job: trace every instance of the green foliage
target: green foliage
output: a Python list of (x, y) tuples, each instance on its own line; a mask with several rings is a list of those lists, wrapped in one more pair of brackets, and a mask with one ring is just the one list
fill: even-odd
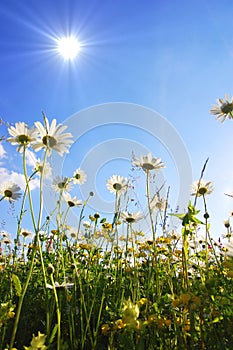
[[(37, 172), (27, 176), (26, 152), (25, 135), (20, 135), (20, 145), (23, 155), (24, 172), (26, 187), (17, 224), (17, 236), (13, 244), (2, 241), (3, 247), (0, 258), (0, 349), (49, 350), (118, 350), (127, 348), (134, 350), (176, 349), (193, 350), (197, 349), (228, 350), (233, 349), (233, 335), (232, 331), (233, 317), (233, 262), (231, 249), (226, 249), (220, 239), (216, 242), (211, 238), (210, 231), (211, 227), (207, 207), (206, 195), (212, 192), (212, 183), (202, 181), (193, 204), (189, 202), (185, 213), (170, 214), (179, 218), (182, 224), (176, 231), (167, 225), (168, 198), (163, 202), (158, 193), (155, 177), (149, 172), (161, 168), (152, 157), (143, 157), (146, 177), (146, 195), (148, 202), (148, 215), (150, 222), (150, 231), (146, 239), (144, 232), (138, 231), (135, 224), (140, 215), (131, 215), (125, 222), (121, 222), (123, 209), (126, 218), (131, 195), (115, 193), (116, 203), (111, 223), (98, 213), (89, 214), (90, 223), (84, 223), (86, 205), (93, 193), (84, 201), (75, 233), (69, 231), (68, 216), (70, 208), (76, 206), (78, 200), (69, 198), (68, 206), (64, 207), (63, 196), (71, 179), (66, 177), (59, 184), (57, 207), (43, 220), (43, 171), (40, 176), (39, 213), (34, 213), (29, 183)], [(28, 214), (31, 220), (34, 235), (29, 243), (25, 243), (27, 231), (21, 232), (23, 217)], [(57, 145), (55, 138), (46, 134), (44, 159), (37, 173), (45, 166), (48, 148)], [(232, 234), (231, 223), (227, 221), (225, 238), (231, 243)], [(197, 200), (202, 200), (204, 211), (197, 208)], [(55, 228), (51, 229), (51, 218), (55, 218)], [(157, 209), (151, 206), (157, 197)], [(30, 211), (25, 210), (26, 199)], [(0, 201), (7, 198), (4, 193)], [(45, 133), (50, 130), (46, 124)], [(10, 187), (18, 193), (18, 188)]]

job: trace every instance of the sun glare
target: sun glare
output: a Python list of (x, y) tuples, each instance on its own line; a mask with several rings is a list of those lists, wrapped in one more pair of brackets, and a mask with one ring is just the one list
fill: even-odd
[(62, 55), (65, 60), (73, 60), (77, 56), (80, 51), (80, 43), (76, 37), (72, 36), (67, 36), (69, 37), (63, 37), (59, 39), (58, 38), (57, 44), (58, 44), (57, 48), (58, 52)]

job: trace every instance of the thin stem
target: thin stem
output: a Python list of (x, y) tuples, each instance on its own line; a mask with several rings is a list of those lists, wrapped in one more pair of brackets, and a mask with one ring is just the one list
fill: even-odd
[(50, 276), (53, 288), (54, 295), (55, 299), (56, 306), (57, 318), (58, 329), (57, 330), (57, 350), (60, 350), (61, 338), (61, 314), (60, 310), (58, 297), (56, 287), (54, 281), (53, 274), (50, 275)]
[(148, 170), (146, 173), (146, 192), (148, 207), (150, 219), (152, 231), (153, 239), (153, 244), (155, 244), (156, 237), (156, 233), (153, 218), (152, 211), (150, 201), (150, 173)]

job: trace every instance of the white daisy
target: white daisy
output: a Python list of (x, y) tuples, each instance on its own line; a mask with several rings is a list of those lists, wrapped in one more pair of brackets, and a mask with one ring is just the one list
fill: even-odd
[(69, 207), (80, 206), (82, 205), (82, 201), (80, 200), (78, 200), (76, 196), (72, 198), (70, 194), (68, 193), (64, 193), (63, 196), (65, 200)]
[[(74, 284), (75, 283), (66, 283), (64, 282), (60, 284), (57, 282), (55, 282), (54, 285), (55, 288), (59, 290), (62, 290), (71, 288)], [(46, 288), (51, 289), (53, 289), (53, 286), (47, 283), (46, 286)]]
[(75, 227), (69, 227), (68, 230), (68, 234), (69, 234), (71, 238), (76, 239), (78, 235), (78, 229)]
[(210, 111), (211, 114), (217, 115), (216, 120), (223, 118), (222, 119), (222, 124), (227, 118), (232, 119), (233, 119), (233, 98), (230, 100), (227, 94), (225, 97), (225, 100), (221, 98), (217, 99), (218, 105), (213, 106), (213, 107)]
[(3, 239), (1, 241), (2, 244), (8, 244), (6, 245), (10, 244), (8, 245), (12, 244), (12, 241), (10, 237), (3, 237)]
[(62, 191), (67, 192), (71, 190), (72, 186), (70, 179), (70, 178), (65, 177), (61, 176), (58, 176), (54, 178), (52, 186), (55, 191), (56, 192), (60, 192)]
[(52, 169), (49, 163), (47, 162), (44, 163), (44, 162), (39, 159), (37, 159), (35, 163), (35, 168), (34, 168), (36, 172), (37, 172), (41, 175), (43, 170), (43, 177), (46, 178), (50, 178), (52, 174)]
[(70, 145), (74, 142), (71, 140), (72, 136), (71, 133), (63, 133), (67, 126), (64, 126), (61, 124), (56, 125), (57, 122), (55, 118), (52, 121), (50, 126), (48, 120), (45, 116), (44, 120), (45, 126), (43, 126), (41, 122), (35, 122), (35, 125), (40, 135), (40, 139), (33, 146), (36, 152), (42, 149), (47, 147), (48, 151), (49, 156), (50, 155), (52, 150), (54, 150), (59, 153), (58, 154), (62, 156), (64, 152), (65, 153), (69, 153), (69, 149)]
[(28, 237), (31, 238), (34, 236), (34, 232), (33, 232), (30, 230), (23, 228), (20, 230), (20, 233), (23, 237), (28, 238)]
[(2, 197), (2, 199), (5, 199), (9, 201), (9, 202), (13, 201), (17, 201), (21, 196), (23, 194), (19, 191), (21, 191), (21, 188), (16, 184), (12, 182), (5, 182), (1, 185), (0, 190), (0, 194)]
[(0, 235), (4, 238), (10, 238), (10, 235), (7, 231), (3, 230), (0, 232)]
[(152, 210), (160, 211), (164, 211), (166, 208), (167, 203), (166, 200), (165, 200), (161, 198), (156, 194), (152, 199), (150, 203), (151, 209), (152, 207)]
[(81, 185), (85, 183), (87, 179), (87, 176), (85, 172), (79, 168), (77, 169), (76, 169), (73, 175), (73, 181), (76, 185), (77, 184)]
[(133, 223), (138, 221), (142, 219), (144, 216), (138, 211), (134, 213), (131, 213), (124, 211), (121, 214), (121, 216), (122, 220), (128, 223)]
[(22, 152), (24, 148), (29, 146), (36, 142), (38, 136), (38, 132), (34, 127), (30, 128), (29, 129), (27, 124), (23, 122), (17, 122), (15, 125), (8, 128), (8, 132), (12, 136), (7, 139), (7, 141), (12, 143), (12, 145), (18, 145), (17, 151)]
[(107, 181), (106, 185), (109, 191), (113, 193), (119, 192), (118, 193), (123, 191), (127, 189), (127, 186), (128, 182), (127, 178), (118, 175), (114, 175)]
[(91, 222), (87, 221), (83, 221), (83, 223), (82, 223), (85, 228), (86, 229), (90, 229), (92, 226)]
[(144, 171), (158, 170), (164, 168), (164, 164), (161, 160), (160, 158), (154, 158), (151, 153), (148, 153), (148, 155), (142, 156), (140, 158), (136, 158), (134, 155), (133, 158), (132, 165), (137, 167), (141, 167)]
[(191, 195), (194, 195), (199, 197), (204, 195), (212, 193), (214, 189), (213, 190), (213, 186), (212, 182), (208, 181), (209, 182), (202, 180), (204, 179), (200, 179), (200, 180), (193, 182), (191, 189)]

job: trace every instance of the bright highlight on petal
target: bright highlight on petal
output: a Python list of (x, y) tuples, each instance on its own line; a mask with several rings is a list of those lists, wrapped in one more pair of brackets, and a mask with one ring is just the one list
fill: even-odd
[(57, 40), (58, 45), (57, 49), (59, 53), (63, 56), (65, 60), (72, 60), (77, 56), (80, 51), (81, 46), (77, 38), (73, 36), (69, 36), (67, 37), (63, 37)]

